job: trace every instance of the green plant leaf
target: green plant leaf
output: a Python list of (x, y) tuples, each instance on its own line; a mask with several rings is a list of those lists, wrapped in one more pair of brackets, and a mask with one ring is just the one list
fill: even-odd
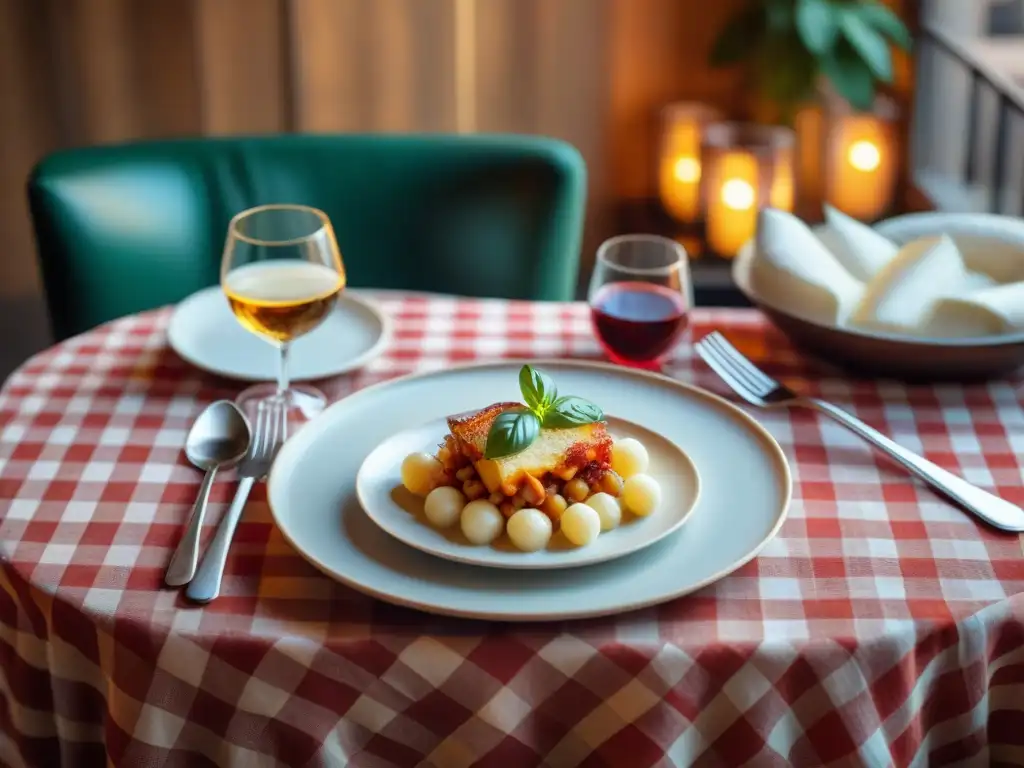
[(833, 52), (822, 58), (821, 65), (822, 72), (830, 81), (840, 95), (844, 98), (856, 109), (863, 111), (870, 110), (874, 103), (875, 91), (875, 79), (868, 66), (846, 42), (840, 42)]
[(764, 6), (757, 2), (752, 2), (744, 10), (725, 25), (715, 41), (709, 56), (709, 63), (714, 67), (726, 67), (737, 63), (750, 55), (765, 31), (766, 17)]
[(817, 59), (800, 43), (795, 34), (784, 37), (776, 38), (767, 43), (757, 57), (757, 79), (763, 96), (783, 106), (800, 102), (808, 98), (813, 92), (818, 70)]
[(520, 389), (525, 402), (530, 409), (539, 415), (558, 398), (557, 388), (552, 378), (547, 374), (528, 365), (524, 365), (520, 370), (519, 379)]
[(892, 81), (893, 75), (892, 57), (889, 42), (873, 27), (868, 25), (858, 13), (855, 5), (844, 10), (841, 21), (843, 34), (853, 48), (869, 67), (872, 74), (878, 79), (888, 83)]
[(484, 453), (485, 459), (497, 459), (520, 452), (532, 444), (540, 432), (541, 422), (536, 414), (526, 409), (517, 409), (503, 412), (496, 417), (490, 429)]
[(544, 417), (543, 425), (545, 428), (558, 429), (581, 426), (604, 420), (603, 411), (595, 404), (582, 398), (574, 396), (565, 396), (556, 400)]
[(912, 46), (912, 39), (909, 31), (904, 23), (894, 11), (875, 0), (867, 0), (859, 5), (856, 10), (862, 20), (886, 36), (895, 44), (905, 50), (910, 50)]
[(796, 10), (795, 23), (801, 39), (805, 46), (814, 54), (821, 55), (831, 50), (835, 43), (838, 35), (842, 11), (827, 0), (799, 0)]
[(774, 33), (785, 33), (792, 29), (794, 22), (794, 0), (761, 0), (766, 5), (766, 16), (767, 28)]

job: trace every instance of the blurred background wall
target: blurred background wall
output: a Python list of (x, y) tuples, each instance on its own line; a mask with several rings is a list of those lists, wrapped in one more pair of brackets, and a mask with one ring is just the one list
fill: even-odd
[[(569, 140), (584, 154), (590, 174), (590, 205), (583, 258), (585, 270), (599, 241), (615, 226), (610, 210), (622, 198), (651, 196), (655, 188), (654, 143), (658, 108), (675, 99), (697, 99), (734, 111), (742, 99), (735, 73), (711, 70), (706, 63), (712, 39), (743, 0), (0, 0), (0, 307), (0, 327), (6, 347), (0, 354), (0, 372), (47, 342), (23, 189), (31, 165), (46, 152), (61, 147), (146, 137), (290, 131), (471, 131), (543, 133)], [(888, 0), (900, 11), (915, 0)]]

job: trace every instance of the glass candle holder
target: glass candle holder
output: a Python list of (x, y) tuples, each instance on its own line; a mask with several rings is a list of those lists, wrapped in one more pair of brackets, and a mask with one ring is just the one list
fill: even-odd
[(798, 142), (798, 171), (801, 205), (811, 216), (820, 216), (821, 202), (827, 202), (850, 216), (865, 221), (872, 221), (884, 216), (892, 207), (899, 170), (898, 127), (899, 112), (896, 103), (888, 97), (879, 96), (870, 112), (861, 112), (854, 109), (841, 97), (825, 89), (818, 103), (807, 107), (797, 116), (796, 127)]
[(712, 251), (724, 257), (732, 257), (755, 234), (758, 209), (768, 206), (792, 212), (794, 200), (794, 156), (795, 136), (792, 130), (782, 127), (735, 123), (713, 123), (705, 127), (702, 145), (702, 180), (701, 193), (705, 214), (707, 243)]
[(686, 223), (697, 221), (701, 216), (700, 193), (701, 167), (701, 144), (703, 128), (707, 124), (721, 119), (721, 113), (712, 107), (694, 102), (681, 102), (668, 105), (661, 111), (658, 166), (659, 194), (664, 209), (676, 220)]
[(897, 125), (898, 110), (894, 101), (886, 97), (878, 97), (871, 112), (858, 112), (842, 99), (830, 99), (826, 108), (826, 130), (824, 138), (825, 199), (832, 205), (852, 217), (866, 221), (878, 219), (891, 209), (898, 173)]

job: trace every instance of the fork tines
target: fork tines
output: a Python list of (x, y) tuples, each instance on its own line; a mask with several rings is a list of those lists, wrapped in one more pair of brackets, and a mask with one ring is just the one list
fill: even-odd
[(695, 349), (705, 362), (732, 388), (740, 395), (751, 401), (759, 401), (779, 387), (779, 383), (766, 375), (737, 350), (721, 333), (715, 331), (708, 334), (695, 344)]

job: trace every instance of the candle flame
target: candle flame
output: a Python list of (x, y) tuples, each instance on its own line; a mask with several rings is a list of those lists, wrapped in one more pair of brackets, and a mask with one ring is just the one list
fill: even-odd
[(685, 183), (695, 183), (700, 180), (701, 172), (700, 164), (695, 158), (689, 157), (683, 157), (676, 160), (673, 169), (674, 177), (679, 181)]
[(724, 205), (729, 208), (735, 210), (748, 210), (754, 205), (756, 196), (753, 188), (750, 183), (740, 179), (732, 179), (724, 183), (721, 190), (721, 198)]
[(879, 148), (872, 142), (865, 140), (854, 142), (850, 147), (848, 153), (848, 159), (851, 166), (860, 171), (869, 172), (877, 170), (881, 163), (881, 154)]

